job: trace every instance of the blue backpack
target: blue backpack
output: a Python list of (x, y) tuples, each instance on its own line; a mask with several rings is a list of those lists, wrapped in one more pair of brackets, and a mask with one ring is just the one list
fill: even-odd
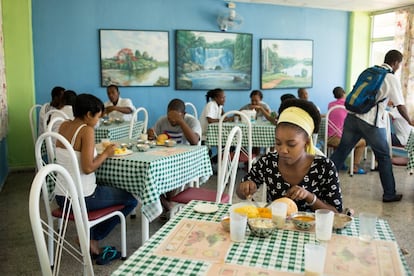
[(385, 100), (386, 98), (381, 99), (377, 99), (377, 93), (382, 84), (387, 73), (391, 73), (390, 70), (380, 66), (374, 66), (364, 70), (359, 76), (351, 92), (346, 96), (345, 106), (347, 110), (360, 114), (366, 113), (379, 103)]

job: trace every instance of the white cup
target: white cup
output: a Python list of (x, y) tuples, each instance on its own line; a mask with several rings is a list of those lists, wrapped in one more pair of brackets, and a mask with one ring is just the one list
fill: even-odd
[(239, 118), (236, 114), (234, 117), (234, 123), (239, 123)]
[(146, 141), (148, 140), (148, 134), (141, 134), (140, 137), (141, 140)]
[(359, 214), (359, 236), (360, 240), (367, 242), (370, 242), (374, 237), (375, 233), (377, 216), (375, 214), (363, 212)]
[(305, 244), (305, 276), (322, 276), (324, 271), (325, 262), (326, 254), (326, 247), (322, 245), (312, 244)]
[(316, 239), (320, 241), (327, 241), (331, 239), (334, 216), (334, 212), (330, 210), (326, 209), (319, 209), (315, 211), (315, 231)]
[(246, 231), (247, 221), (247, 216), (245, 216), (231, 210), (230, 215), (230, 237), (232, 241), (236, 242), (240, 242), (244, 240)]
[(288, 207), (286, 203), (280, 202), (276, 202), (271, 205), (272, 216), (272, 220), (277, 226), (277, 228), (284, 228), (285, 224), (286, 217), (287, 213), (287, 209)]

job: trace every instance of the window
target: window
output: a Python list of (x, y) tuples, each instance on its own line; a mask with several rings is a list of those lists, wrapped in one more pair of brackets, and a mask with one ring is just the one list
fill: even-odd
[(390, 13), (378, 14), (372, 16), (372, 27), (371, 44), (371, 48), (370, 65), (379, 65), (383, 63), (385, 53), (392, 49), (396, 49), (395, 36), (395, 28), (396, 16), (395, 12), (388, 12)]

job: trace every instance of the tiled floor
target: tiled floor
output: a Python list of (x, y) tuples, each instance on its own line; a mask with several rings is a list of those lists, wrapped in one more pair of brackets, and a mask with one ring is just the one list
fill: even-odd
[[(5, 185), (0, 193), (0, 215), (2, 219), (0, 226), (0, 243), (3, 247), (0, 251), (0, 275), (40, 275), (40, 269), (30, 227), (28, 213), (28, 197), (34, 172), (16, 172), (10, 174)], [(414, 239), (412, 233), (414, 229), (414, 175), (410, 176), (403, 167), (394, 167), (394, 173), (396, 178), (398, 191), (404, 194), (403, 201), (396, 203), (382, 203), (382, 190), (377, 172), (370, 172), (366, 175), (356, 175), (352, 177), (341, 171), (340, 176), (345, 206), (354, 208), (357, 214), (362, 211), (374, 212), (380, 217), (388, 221), (395, 234), (398, 244), (409, 252), (406, 259), (411, 269), (414, 269)], [(127, 226), (128, 256), (141, 245), (140, 238), (141, 233), (140, 216), (135, 219), (127, 218)], [(95, 275), (109, 275), (123, 262), (119, 260), (105, 266), (94, 266)], [(119, 227), (105, 240), (103, 245), (110, 244), (120, 248)], [(150, 224), (151, 232), (155, 232), (163, 224), (159, 219)], [(73, 271), (74, 267), (69, 263), (63, 268), (68, 270), (67, 275), (79, 275), (79, 270)], [(214, 188), (216, 177), (212, 176), (206, 185)], [(238, 176), (243, 174), (241, 169)], [(239, 201), (235, 196), (234, 201)]]

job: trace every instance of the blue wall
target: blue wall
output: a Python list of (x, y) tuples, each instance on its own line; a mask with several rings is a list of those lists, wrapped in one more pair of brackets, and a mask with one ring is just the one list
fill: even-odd
[[(79, 0), (63, 1), (37, 0), (32, 2), (36, 103), (43, 103), (50, 100), (50, 91), (53, 86), (60, 85), (78, 92), (88, 92), (94, 94), (103, 100), (107, 100), (105, 88), (100, 87), (99, 55), (99, 29), (165, 30), (169, 31), (170, 49), (170, 87), (121, 87), (121, 96), (131, 98), (136, 106), (145, 106), (149, 112), (149, 126), (153, 125), (158, 117), (164, 114), (169, 100), (176, 97), (193, 102), (200, 113), (205, 103), (205, 91), (178, 91), (174, 89), (175, 73), (174, 31), (178, 29), (213, 31), (219, 31), (216, 21), (219, 11), (226, 9), (224, 0), (205, 0), (201, 1), (187, 0), (124, 0), (120, 1), (106, 0)], [(346, 74), (346, 60), (349, 13), (340, 11), (238, 3), (236, 9), (244, 18), (244, 23), (237, 32), (253, 33), (253, 60), (252, 89), (260, 89), (260, 38), (281, 39), (311, 39), (314, 43), (314, 72), (313, 87), (309, 89), (310, 99), (320, 107), (322, 113), (326, 112), (328, 102), (333, 99), (332, 90), (336, 85), (345, 86)], [(250, 91), (227, 91), (224, 110), (238, 109), (247, 102)], [(287, 92), (296, 94), (296, 90), (274, 89), (276, 90), (264, 90), (264, 100), (274, 109), (278, 108), (280, 95)]]

